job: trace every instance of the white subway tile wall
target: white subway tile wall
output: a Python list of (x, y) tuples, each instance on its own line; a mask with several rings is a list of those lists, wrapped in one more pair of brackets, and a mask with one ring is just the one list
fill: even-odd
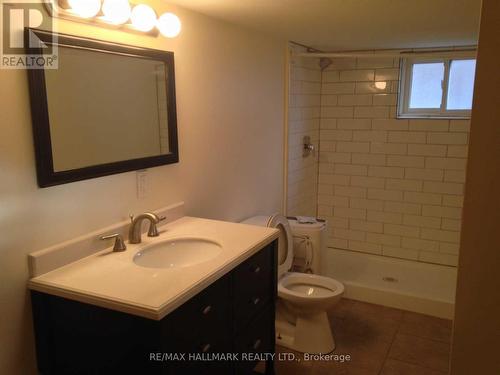
[[(321, 79), (322, 73), (317, 59), (293, 57), (290, 63), (289, 90), (288, 135), (288, 171), (287, 194), (287, 215), (301, 215), (316, 216), (318, 194), (331, 196), (331, 192), (323, 186), (323, 190), (318, 190), (318, 152), (305, 158), (302, 157), (303, 136), (309, 136), (314, 147), (319, 150), (319, 131), (321, 99), (326, 106), (337, 105), (337, 96), (333, 97), (334, 102), (327, 96), (321, 97)], [(336, 144), (334, 140), (330, 142), (326, 134), (322, 141), (322, 150), (334, 152)], [(336, 130), (336, 121), (331, 122), (325, 121), (325, 131), (329, 126)], [(324, 214), (331, 216), (331, 212), (320, 211)], [(293, 48), (298, 52), (304, 52), (299, 48)], [(323, 166), (330, 166), (329, 162)]]
[[(316, 131), (320, 115), (319, 132), (320, 145), (319, 182), (317, 199), (318, 215), (328, 220), (330, 225), (328, 246), (391, 257), (456, 266), (458, 254), (467, 152), (470, 124), (469, 120), (396, 119), (396, 110), (400, 60), (383, 58), (365, 59), (337, 59), (321, 74), (317, 68), (317, 60), (298, 61), (292, 66), (291, 117), (290, 145), (296, 144), (305, 132)], [(307, 185), (307, 189), (298, 194), (299, 184), (314, 175), (313, 159), (300, 160), (296, 146), (290, 155), (291, 177), (297, 187), (288, 192), (289, 210), (302, 214), (311, 214), (310, 197), (315, 189), (311, 180)], [(322, 75), (322, 87), (318, 82)]]

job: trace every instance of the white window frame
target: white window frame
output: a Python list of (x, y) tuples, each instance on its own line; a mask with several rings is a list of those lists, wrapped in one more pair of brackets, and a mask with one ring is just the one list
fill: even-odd
[[(439, 58), (428, 57), (412, 58), (402, 58), (400, 66), (401, 66), (398, 102), (398, 118), (427, 118), (450, 119), (469, 119), (471, 115), (471, 110), (450, 110), (446, 109), (447, 103), (450, 66), (452, 61), (476, 59), (475, 53), (460, 53), (453, 57)], [(411, 91), (413, 65), (422, 63), (444, 63), (445, 70), (444, 73), (444, 78), (442, 82), (442, 99), (440, 108), (409, 108), (409, 104)]]

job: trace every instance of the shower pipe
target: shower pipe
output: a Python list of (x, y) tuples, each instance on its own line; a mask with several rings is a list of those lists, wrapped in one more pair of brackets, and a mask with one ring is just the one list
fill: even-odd
[(363, 50), (328, 52), (318, 50), (296, 42), (289, 42), (291, 43), (306, 48), (308, 52), (302, 52), (292, 53), (293, 56), (300, 57), (325, 58), (370, 58), (405, 57), (411, 57), (415, 58), (420, 57), (428, 57), (435, 56), (443, 58), (444, 57), (455, 57), (463, 55), (465, 57), (475, 56), (477, 49), (476, 45), (459, 46), (439, 48), (422, 48), (400, 49)]

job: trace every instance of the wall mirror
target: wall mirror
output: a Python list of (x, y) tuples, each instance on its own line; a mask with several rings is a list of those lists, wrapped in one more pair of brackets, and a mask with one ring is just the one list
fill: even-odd
[[(26, 29), (27, 38), (37, 37), (42, 43), (57, 45), (58, 69), (28, 69), (38, 185), (44, 187), (134, 170), (178, 162), (178, 151), (175, 88), (174, 57), (172, 52), (154, 50), (59, 34), (55, 39), (53, 33), (32, 29)], [(38, 53), (30, 48), (30, 53)]]

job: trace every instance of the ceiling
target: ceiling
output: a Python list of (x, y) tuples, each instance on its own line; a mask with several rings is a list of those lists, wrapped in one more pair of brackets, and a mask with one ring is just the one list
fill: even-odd
[(477, 44), (481, 0), (165, 0), (207, 15), (268, 33), (326, 51), (391, 48), (429, 47)]

